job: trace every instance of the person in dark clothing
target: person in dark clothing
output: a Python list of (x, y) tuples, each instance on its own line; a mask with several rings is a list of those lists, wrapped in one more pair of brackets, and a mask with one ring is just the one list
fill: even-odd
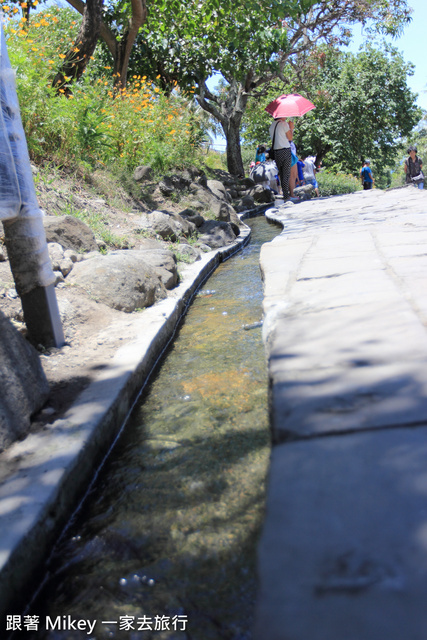
[(374, 182), (372, 171), (370, 167), (370, 161), (365, 159), (363, 166), (360, 171), (360, 174), (364, 190), (372, 189)]
[(285, 202), (290, 199), (290, 192), (289, 185), (291, 166), (291, 153), (290, 142), (292, 142), (294, 125), (291, 119), (288, 124), (287, 118), (281, 118), (273, 120), (269, 130), (272, 141), (274, 138), (274, 157), (277, 167), (282, 189), (283, 197)]
[(405, 161), (404, 169), (406, 176), (406, 184), (412, 184), (420, 189), (424, 189), (424, 175), (422, 171), (422, 161), (417, 155), (417, 148), (415, 145), (411, 145), (408, 149), (408, 157)]

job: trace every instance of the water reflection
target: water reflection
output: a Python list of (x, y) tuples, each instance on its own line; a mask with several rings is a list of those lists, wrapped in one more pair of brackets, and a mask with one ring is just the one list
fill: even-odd
[(89, 637), (86, 631), (60, 627), (46, 630), (45, 620), (69, 615), (74, 619), (97, 620), (92, 637), (101, 640), (111, 638), (172, 640), (249, 639), (255, 595), (255, 548), (263, 513), (265, 479), (269, 455), (266, 366), (260, 328), (247, 331), (244, 326), (261, 321), (262, 288), (258, 261), (260, 245), (276, 236), (279, 228), (268, 225), (262, 217), (248, 221), (254, 231), (250, 246), (218, 268), (196, 297), (173, 344), (80, 513), (56, 549), (49, 566), (50, 578), (28, 613), (41, 616), (38, 633), (25, 632), (22, 637), (55, 640)]

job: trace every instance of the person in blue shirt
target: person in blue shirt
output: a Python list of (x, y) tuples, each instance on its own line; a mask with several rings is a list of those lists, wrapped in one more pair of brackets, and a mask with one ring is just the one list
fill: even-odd
[(297, 163), (298, 179), (299, 185), (304, 185), (305, 181), (304, 182), (303, 168), (305, 165), (303, 161), (299, 159), (298, 159)]
[(256, 153), (255, 162), (264, 162), (266, 161), (266, 157), (265, 153), (266, 151), (266, 147), (263, 145), (259, 145), (256, 150)]
[(370, 161), (365, 159), (363, 166), (360, 171), (360, 174), (364, 190), (372, 189), (374, 182), (372, 171), (370, 167)]

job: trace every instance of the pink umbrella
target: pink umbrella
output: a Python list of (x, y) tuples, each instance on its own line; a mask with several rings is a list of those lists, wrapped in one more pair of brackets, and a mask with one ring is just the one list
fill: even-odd
[(315, 108), (315, 105), (307, 99), (298, 94), (284, 94), (279, 97), (267, 105), (265, 109), (273, 118), (277, 118), (301, 116), (311, 110)]

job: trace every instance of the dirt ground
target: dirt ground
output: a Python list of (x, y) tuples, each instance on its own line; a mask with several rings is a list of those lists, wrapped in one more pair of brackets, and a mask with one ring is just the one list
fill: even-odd
[[(34, 418), (34, 430), (59, 418), (70, 406), (82, 390), (96, 378), (98, 372), (114, 355), (123, 343), (123, 335), (112, 329), (112, 323), (129, 314), (112, 309), (103, 304), (92, 301), (76, 287), (59, 286), (55, 289), (61, 317), (65, 343), (64, 347), (44, 349), (41, 345), (37, 348), (43, 368), (50, 386), (50, 394), (45, 406)], [(26, 327), (23, 321), (22, 309), (19, 298), (15, 298), (14, 289), (10, 287), (0, 295), (0, 308), (22, 334), (26, 335)], [(9, 270), (8, 263), (0, 263), (0, 282), (4, 282)]]

